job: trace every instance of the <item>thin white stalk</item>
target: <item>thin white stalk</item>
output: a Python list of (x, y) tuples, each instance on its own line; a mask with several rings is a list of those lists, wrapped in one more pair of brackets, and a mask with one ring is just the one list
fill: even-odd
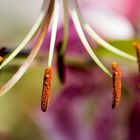
[(53, 16), (53, 20), (52, 31), (51, 36), (50, 47), (48, 59), (48, 66), (51, 66), (52, 65), (52, 61), (53, 57), (54, 49), (56, 38), (57, 29), (58, 23), (59, 13), (60, 5), (60, 1), (59, 0), (55, 0), (55, 4)]
[(81, 41), (83, 44), (85, 48), (91, 57), (95, 62), (105, 73), (111, 77), (112, 77), (112, 75), (108, 69), (102, 64), (93, 51), (90, 46), (85, 36), (79, 21), (77, 13), (74, 8), (71, 8), (71, 14), (74, 25), (78, 34), (80, 39), (81, 39)]
[(67, 45), (68, 39), (69, 25), (68, 26), (69, 22), (68, 11), (68, 1), (67, 0), (63, 0), (63, 9), (64, 13), (63, 11), (64, 15), (64, 30), (63, 41), (61, 53), (64, 53), (65, 49)]
[(93, 40), (94, 40), (103, 47), (108, 50), (112, 52), (113, 52), (113, 53), (125, 58), (129, 59), (133, 61), (137, 61), (136, 57), (133, 56), (127, 53), (125, 53), (125, 52), (118, 49), (111, 45), (99, 36), (92, 28), (84, 19), (82, 16), (81, 12), (80, 12), (77, 0), (74, 0), (73, 3), (74, 4), (76, 5), (74, 7), (77, 13), (78, 13), (78, 17), (80, 21), (80, 22), (85, 30)]
[(6, 84), (1, 87), (0, 88), (0, 96), (2, 96), (12, 88), (18, 81), (23, 75), (27, 70), (28, 68), (31, 64), (38, 52), (41, 46), (39, 46), (35, 48), (34, 47), (31, 53), (28, 57), (24, 63), (19, 69), (16, 73)]
[(0, 96), (2, 96), (12, 88), (18, 81), (23, 75), (27, 70), (33, 61), (36, 56), (38, 52), (41, 47), (43, 41), (45, 37), (46, 33), (48, 29), (48, 28), (52, 15), (54, 0), (51, 0), (49, 8), (46, 14), (44, 23), (43, 23), (42, 27), (38, 40), (37, 39), (36, 43), (28, 57), (24, 63), (8, 82), (4, 85), (0, 87)]
[(45, 6), (44, 5), (46, 5), (46, 1), (44, 1), (42, 9), (41, 10), (40, 14), (35, 23), (25, 38), (19, 45), (20, 46), (16, 46), (18, 47), (6, 58), (0, 66), (0, 70), (1, 69), (5, 66), (19, 53), (31, 40), (36, 34), (36, 33), (39, 29), (43, 21), (45, 14)]

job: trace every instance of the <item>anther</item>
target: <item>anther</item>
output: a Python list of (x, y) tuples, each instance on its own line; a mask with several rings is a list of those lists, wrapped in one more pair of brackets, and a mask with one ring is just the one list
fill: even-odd
[(119, 64), (115, 62), (113, 62), (112, 65), (112, 75), (113, 89), (113, 97), (112, 108), (114, 109), (119, 106), (120, 101), (121, 97), (121, 70)]
[(44, 112), (47, 110), (50, 97), (51, 84), (52, 78), (52, 70), (53, 72), (52, 67), (47, 67), (44, 74), (43, 87), (42, 91), (41, 104), (41, 110)]
[(5, 54), (6, 47), (5, 49), (5, 47), (1, 47), (3, 48), (0, 48), (0, 64), (2, 64)]
[(137, 58), (137, 59), (139, 70), (140, 73), (140, 44), (136, 43), (134, 43), (134, 46), (136, 50)]
[(2, 63), (3, 59), (2, 55), (1, 57), (0, 55), (0, 65)]
[(65, 61), (64, 57), (65, 57), (63, 52), (62, 51), (62, 42), (59, 42), (58, 46), (57, 47), (57, 65), (58, 75), (61, 83), (64, 84), (65, 82), (65, 62), (63, 61)]

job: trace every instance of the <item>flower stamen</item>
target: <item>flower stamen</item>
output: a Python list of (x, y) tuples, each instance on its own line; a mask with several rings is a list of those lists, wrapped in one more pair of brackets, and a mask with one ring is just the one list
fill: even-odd
[(44, 112), (46, 111), (48, 106), (48, 102), (50, 97), (51, 81), (52, 81), (52, 62), (54, 50), (55, 43), (57, 30), (58, 23), (59, 13), (59, 7), (60, 5), (59, 0), (56, 0), (55, 3), (53, 14), (53, 20), (52, 31), (51, 36), (50, 47), (48, 59), (48, 65), (45, 71), (44, 76), (43, 87), (42, 91), (41, 106), (42, 111)]
[(117, 64), (119, 63), (113, 62), (112, 65), (112, 72), (113, 78), (112, 76), (113, 88), (113, 97), (112, 108), (114, 109), (118, 106), (119, 106), (120, 101), (121, 97), (121, 70), (119, 65)]
[(71, 14), (74, 25), (81, 41), (83, 44), (85, 48), (91, 57), (95, 62), (105, 73), (111, 77), (112, 77), (112, 75), (108, 69), (104, 66), (95, 54), (91, 48), (85, 36), (83, 31), (79, 20), (78, 15), (74, 7), (74, 4), (73, 6), (71, 2)]
[[(45, 16), (45, 9), (47, 9), (43, 7), (49, 3), (46, 4), (46, 1), (44, 1), (43, 5), (44, 5), (41, 10), (40, 14), (32, 28), (29, 32), (25, 38), (20, 44), (21, 45), (17, 46), (17, 48), (6, 58), (0, 66), (0, 70), (1, 69), (5, 66), (19, 53), (32, 39), (36, 34), (38, 30), (39, 30), (43, 23), (43, 20)], [(52, 4), (51, 1), (49, 7), (52, 7), (53, 2)]]
[(50, 91), (51, 87), (52, 75), (53, 72), (52, 67), (47, 67), (44, 74), (43, 87), (42, 91), (41, 104), (41, 110), (44, 112), (47, 110), (50, 97)]
[(0, 65), (2, 63), (4, 59), (5, 53), (6, 48), (5, 47), (1, 47), (3, 48), (0, 48)]
[(80, 12), (77, 0), (74, 0), (73, 2), (75, 5), (75, 7), (74, 7), (76, 11), (81, 24), (82, 24), (83, 27), (90, 37), (103, 47), (108, 50), (119, 56), (126, 58), (133, 61), (136, 61), (136, 57), (135, 57), (120, 50), (111, 45), (99, 36), (86, 21), (85, 21)]
[(1, 87), (0, 88), (0, 96), (3, 96), (6, 92), (12, 88), (23, 75), (27, 70), (33, 61), (36, 56), (38, 52), (41, 47), (43, 41), (45, 37), (46, 33), (48, 29), (49, 24), (51, 19), (53, 10), (54, 0), (51, 0), (49, 6), (48, 10), (47, 11), (45, 16), (45, 20), (42, 26), (42, 28), (38, 39), (35, 44), (35, 45), (31, 51), (29, 55), (24, 63), (19, 69), (7, 83)]
[(2, 63), (3, 59), (2, 55), (1, 57), (0, 55), (0, 65)]
[(53, 20), (52, 31), (51, 36), (50, 47), (48, 59), (48, 66), (51, 66), (52, 64), (52, 62), (54, 50), (55, 43), (57, 30), (58, 23), (59, 13), (59, 9), (60, 5), (59, 0), (56, 0), (55, 2), (55, 6), (53, 16), (54, 19)]

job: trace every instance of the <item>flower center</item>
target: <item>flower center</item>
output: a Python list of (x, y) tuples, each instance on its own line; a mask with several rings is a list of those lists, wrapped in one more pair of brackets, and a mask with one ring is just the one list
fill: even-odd
[[(3, 58), (0, 54), (0, 63), (2, 63), (0, 66), (0, 70), (4, 67), (18, 54), (19, 54), (22, 49), (36, 36), (37, 32), (39, 32), (39, 35), (36, 41), (33, 46), (31, 51), (29, 55), (23, 64), (11, 79), (4, 85), (0, 87), (0, 96), (4, 95), (7, 91), (11, 89), (15, 84), (23, 75), (27, 70), (33, 61), (39, 51), (44, 40), (47, 32), (50, 21), (52, 18), (52, 27), (50, 45), (49, 49), (48, 62), (46, 69), (45, 69), (43, 86), (42, 93), (41, 109), (45, 112), (48, 106), (48, 101), (50, 97), (50, 93), (52, 77), (52, 63), (57, 32), (59, 16), (60, 14), (60, 2), (62, 1), (63, 5), (64, 17), (64, 33), (63, 40), (61, 46), (58, 51), (58, 67), (64, 67), (64, 63), (59, 63), (60, 61), (64, 61), (64, 55), (65, 49), (67, 45), (68, 39), (68, 33), (69, 29), (68, 22), (69, 24), (68, 11), (69, 11), (77, 33), (85, 49), (89, 55), (93, 60), (101, 69), (101, 70), (114, 80), (112, 80), (113, 84), (113, 101), (112, 108), (114, 108), (118, 105), (120, 101), (121, 91), (121, 71), (119, 65), (116, 63), (112, 63), (112, 74), (110, 71), (98, 58), (95, 54), (86, 37), (84, 33), (85, 30), (89, 36), (99, 44), (106, 49), (122, 57), (129, 59), (133, 61), (137, 61), (136, 57), (135, 57), (120, 50), (114, 47), (101, 38), (91, 27), (83, 18), (79, 8), (77, 0), (68, 0), (70, 1), (64, 0), (45, 0), (40, 14), (36, 22), (30, 31), (25, 38), (17, 48), (3, 61)], [(138, 62), (139, 62), (139, 70), (140, 68), (140, 52), (139, 45), (134, 45), (136, 46)], [(63, 72), (64, 68), (59, 68), (59, 70)], [(48, 9), (46, 9), (46, 5), (48, 5)]]

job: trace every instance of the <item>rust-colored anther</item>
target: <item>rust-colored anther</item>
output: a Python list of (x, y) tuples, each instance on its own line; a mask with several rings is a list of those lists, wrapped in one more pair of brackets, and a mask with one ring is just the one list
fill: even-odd
[(3, 58), (4, 57), (0, 56), (0, 64), (3, 62)]
[(52, 78), (52, 74), (53, 70), (52, 67), (47, 67), (44, 74), (43, 87), (42, 91), (41, 104), (41, 110), (44, 112), (47, 110), (50, 97), (51, 84)]
[(120, 101), (121, 97), (121, 70), (119, 65), (117, 64), (119, 63), (113, 62), (112, 65), (112, 74), (113, 78), (112, 76), (113, 86), (113, 97), (112, 108), (114, 109), (118, 106), (119, 106)]
[(137, 58), (138, 65), (139, 69), (139, 74), (140, 72), (140, 44), (136, 43), (134, 43), (134, 46), (136, 50)]

